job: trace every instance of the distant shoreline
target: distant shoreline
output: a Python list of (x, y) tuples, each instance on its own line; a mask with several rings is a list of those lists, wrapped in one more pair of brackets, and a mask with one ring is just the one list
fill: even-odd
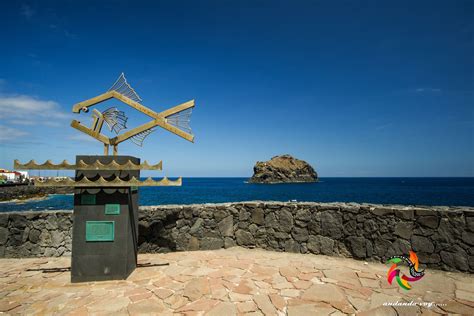
[(0, 201), (0, 204), (5, 203), (9, 203), (24, 204), (30, 202), (46, 200), (50, 198), (51, 198), (51, 194), (47, 194), (49, 195), (33, 197), (22, 199), (18, 199), (6, 200)]
[(50, 198), (50, 195), (55, 194), (73, 194), (73, 188), (67, 187), (36, 187), (32, 185), (26, 185), (22, 186), (16, 186), (0, 187), (0, 202), (5, 203), (19, 203), (17, 204), (25, 203), (33, 201), (38, 201)]

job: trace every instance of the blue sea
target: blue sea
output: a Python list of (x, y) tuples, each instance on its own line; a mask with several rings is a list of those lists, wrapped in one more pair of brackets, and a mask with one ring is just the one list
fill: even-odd
[[(316, 183), (286, 184), (255, 184), (245, 183), (249, 178), (184, 178), (182, 187), (144, 187), (139, 189), (140, 205), (211, 203), (246, 201), (256, 200), (273, 201), (287, 201), (348, 202), (387, 204), (424, 205), (474, 206), (474, 178), (341, 178), (322, 178)], [(52, 195), (48, 199), (23, 203), (0, 203), (0, 212), (7, 211), (73, 209), (73, 195)]]

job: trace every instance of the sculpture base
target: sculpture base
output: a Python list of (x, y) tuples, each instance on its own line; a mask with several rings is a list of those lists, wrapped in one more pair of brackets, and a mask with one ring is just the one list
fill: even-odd
[[(74, 208), (72, 242), (71, 282), (79, 282), (126, 279), (136, 268), (137, 260), (138, 214), (138, 189), (133, 187), (94, 187), (92, 188), (76, 188), (74, 196)], [(90, 180), (94, 180), (100, 176), (106, 179), (112, 179), (118, 176), (123, 180), (128, 180), (132, 176), (139, 178), (140, 170), (76, 170), (76, 180), (86, 177)], [(128, 156), (76, 156), (76, 164), (81, 160), (89, 164), (97, 160), (106, 165), (113, 160), (122, 165), (129, 160), (136, 164), (141, 163), (139, 158)]]

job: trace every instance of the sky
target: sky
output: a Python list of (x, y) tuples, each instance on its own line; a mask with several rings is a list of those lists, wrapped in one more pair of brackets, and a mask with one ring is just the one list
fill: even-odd
[[(13, 159), (61, 162), (64, 158), (73, 163), (78, 154), (103, 154), (101, 143), (70, 127), (72, 118), (90, 125), (90, 113), (72, 114), (71, 109), (74, 104), (107, 91), (122, 71), (143, 100), (143, 104), (158, 112), (192, 99), (197, 103), (190, 122), (196, 141), (192, 143), (158, 127), (140, 147), (129, 142), (119, 145), (119, 154), (134, 155), (153, 163), (163, 160), (163, 175), (191, 177), (251, 177), (255, 162), (267, 160), (276, 155), (289, 154), (309, 162), (322, 177), (385, 177), (474, 176), (474, 1), (135, 1), (64, 1), (8, 1), (3, 3), (0, 18), (0, 168), (13, 168)], [(130, 117), (129, 128), (150, 119), (115, 100), (96, 106), (101, 110), (116, 105)]]

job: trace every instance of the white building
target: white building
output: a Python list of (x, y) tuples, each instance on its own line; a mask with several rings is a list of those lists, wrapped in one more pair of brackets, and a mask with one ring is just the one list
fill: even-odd
[(0, 177), (5, 177), (7, 181), (20, 182), (26, 179), (29, 179), (29, 175), (27, 171), (11, 171), (4, 169), (0, 169)]
[(29, 179), (29, 176), (28, 171), (16, 171), (21, 174), (23, 180), (24, 179)]

